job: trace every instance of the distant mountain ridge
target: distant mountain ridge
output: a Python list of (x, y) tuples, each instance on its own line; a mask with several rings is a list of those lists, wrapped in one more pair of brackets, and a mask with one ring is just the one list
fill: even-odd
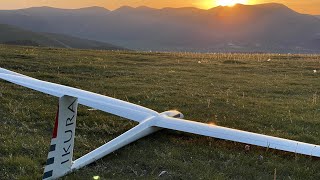
[(4, 24), (0, 24), (0, 43), (3, 44), (13, 45), (36, 46), (50, 47), (67, 48), (90, 49), (116, 50), (123, 50), (124, 48), (101, 42), (83, 39), (64, 35), (59, 34), (47, 33), (39, 33), (26, 30), (9, 25)]
[(36, 15), (37, 13), (42, 15), (44, 14), (59, 13), (65, 13), (67, 12), (71, 14), (76, 14), (81, 15), (79, 14), (86, 15), (99, 15), (97, 14), (103, 15), (107, 14), (112, 11), (105, 8), (96, 6), (89, 7), (77, 9), (66, 9), (56, 8), (45, 6), (41, 6), (43, 7), (33, 7), (25, 9), (20, 9), (15, 11), (24, 12), (27, 14), (31, 11), (33, 15)]
[(320, 53), (320, 19), (310, 15), (300, 14), (281, 4), (271, 3), (270, 4), (250, 5), (243, 5), (239, 4), (232, 7), (224, 7), (220, 6), (207, 10), (198, 9), (193, 7), (185, 8), (170, 8), (156, 9), (143, 6), (135, 8), (125, 6), (112, 11), (103, 8), (95, 7), (70, 10), (45, 7), (41, 7), (10, 11), (0, 11), (0, 22), (17, 26), (30, 30), (40, 32), (58, 33), (78, 37), (103, 41), (137, 50), (176, 51), (217, 52), (266, 52), (297, 53)]

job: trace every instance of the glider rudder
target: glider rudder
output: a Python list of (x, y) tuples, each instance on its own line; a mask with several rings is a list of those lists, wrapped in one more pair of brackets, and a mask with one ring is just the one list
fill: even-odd
[(73, 97), (68, 96), (64, 96), (59, 99), (59, 105), (52, 137), (51, 143), (45, 168), (43, 176), (43, 179), (47, 180), (54, 179), (58, 178), (63, 176), (71, 171), (73, 153), (76, 122), (78, 99)]

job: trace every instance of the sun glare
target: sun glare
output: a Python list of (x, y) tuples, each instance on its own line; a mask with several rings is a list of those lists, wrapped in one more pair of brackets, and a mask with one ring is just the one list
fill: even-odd
[(248, 0), (216, 0), (216, 4), (220, 6), (233, 6), (237, 4), (247, 4), (248, 2)]

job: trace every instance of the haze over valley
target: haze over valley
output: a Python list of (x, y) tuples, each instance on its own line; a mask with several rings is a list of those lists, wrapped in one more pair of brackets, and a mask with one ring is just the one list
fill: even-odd
[(154, 51), (180, 51), (203, 52), (264, 52), (287, 53), (320, 53), (320, 19), (313, 15), (300, 14), (281, 4), (270, 3), (272, 4), (248, 5), (236, 5), (232, 7), (227, 7), (221, 6), (206, 10), (198, 9), (193, 7), (187, 8), (171, 8), (155, 9), (143, 6), (135, 8), (124, 6), (118, 9), (111, 11), (107, 9), (99, 7), (93, 7), (78, 9), (61, 9), (46, 7), (39, 7), (17, 10), (4, 10), (0, 11), (0, 23), (12, 25), (30, 31), (41, 33), (53, 33), (98, 41), (135, 50)]

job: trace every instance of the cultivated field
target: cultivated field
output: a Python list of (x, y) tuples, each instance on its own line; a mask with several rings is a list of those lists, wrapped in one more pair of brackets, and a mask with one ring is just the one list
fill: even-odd
[[(79, 88), (110, 96), (145, 106), (160, 112), (176, 108), (183, 113), (187, 119), (209, 123), (312, 143), (320, 145), (320, 55), (237, 54), (154, 53), (76, 50), (4, 46), (0, 46), (0, 67), (16, 71), (36, 78)], [(320, 179), (320, 159), (251, 146), (249, 153), (244, 150), (244, 144), (229, 142), (221, 140), (167, 130), (163, 130), (123, 148), (89, 166), (69, 175), (65, 179), (90, 179), (97, 174), (103, 179), (271, 179), (275, 176), (279, 179)], [(0, 80), (0, 179), (41, 179), (53, 128), (58, 99)], [(135, 123), (97, 111), (89, 111), (88, 107), (80, 106), (77, 122), (75, 156), (79, 157), (119, 135), (135, 125)]]

